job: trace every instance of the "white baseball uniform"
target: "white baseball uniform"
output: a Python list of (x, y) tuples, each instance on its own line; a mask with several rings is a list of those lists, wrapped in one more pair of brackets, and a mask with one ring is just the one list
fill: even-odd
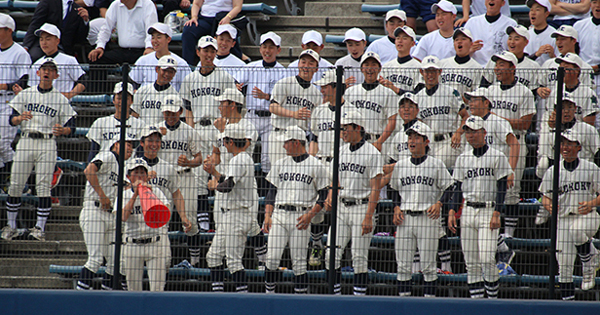
[[(525, 55), (518, 63), (516, 67), (515, 73), (515, 77), (517, 81), (533, 91), (541, 86), (540, 79), (540, 67), (537, 62), (532, 60)], [(496, 82), (496, 75), (494, 71), (495, 63), (494, 61), (490, 60), (487, 64), (484, 70), (484, 76), (486, 80), (492, 84)]]
[[(322, 104), (315, 108), (311, 115), (311, 119), (310, 123), (311, 127), (311, 132), (317, 137), (316, 141), (318, 144), (318, 150), (316, 157), (325, 161), (329, 158), (333, 158), (333, 153), (335, 132), (334, 128), (335, 122), (335, 106), (328, 102)], [(341, 108), (343, 112), (345, 102), (344, 101)], [(340, 145), (342, 142), (340, 139)]]
[[(55, 61), (58, 67), (58, 72), (59, 76), (53, 83), (54, 88), (61, 92), (70, 92), (85, 73), (75, 57), (59, 52), (55, 53), (57, 54), (48, 57), (52, 57)], [(47, 57), (44, 56), (33, 63), (29, 72), (29, 86), (36, 86), (40, 83), (39, 78), (36, 73), (40, 66), (45, 62)]]
[(215, 118), (221, 117), (218, 110), (219, 102), (213, 98), (219, 96), (228, 88), (236, 89), (234, 78), (224, 70), (216, 66), (213, 71), (207, 75), (201, 74), (199, 70), (192, 73), (186, 76), (181, 86), (180, 93), (182, 99), (190, 104), (196, 125), (204, 119), (210, 120), (210, 122), (207, 121), (203, 126), (211, 125)]
[(343, 66), (345, 75), (346, 78), (355, 77), (356, 81), (355, 85), (356, 84), (362, 84), (364, 81), (364, 76), (360, 69), (360, 57), (357, 59), (354, 58), (349, 54), (339, 59), (335, 63), (335, 68), (339, 65)]
[(439, 64), (442, 69), (443, 69), (439, 80), (441, 84), (450, 86), (458, 91), (462, 97), (465, 92), (471, 92), (479, 86), (483, 72), (482, 66), (474, 59), (468, 56), (466, 57), (461, 57), (455, 56), (450, 58), (442, 59)]
[(162, 112), (162, 101), (169, 95), (175, 95), (179, 96), (179, 94), (174, 86), (170, 84), (159, 86), (154, 82), (141, 86), (134, 95), (133, 102), (131, 106), (131, 110), (137, 113), (142, 121), (149, 125), (154, 125), (164, 120), (164, 116)]
[[(600, 51), (600, 26), (593, 22), (593, 16), (576, 22), (573, 27), (577, 30), (579, 38), (578, 42), (580, 46), (580, 57), (587, 63), (591, 65), (600, 65), (600, 56), (594, 52)], [(600, 74), (596, 74), (593, 80), (597, 83), (595, 92), (600, 95)]]
[(365, 132), (371, 135), (370, 142), (374, 142), (380, 137), (388, 123), (388, 118), (397, 114), (398, 96), (390, 89), (378, 83), (374, 84), (368, 84), (364, 83), (359, 85), (355, 85), (347, 89), (344, 95), (345, 99), (349, 104), (347, 106), (354, 108), (362, 114)]
[(395, 58), (386, 63), (383, 63), (381, 74), (384, 78), (392, 82), (394, 85), (402, 90), (411, 92), (415, 90), (416, 86), (423, 81), (422, 77), (419, 71), (421, 63), (417, 60), (408, 56), (399, 60), (399, 58)]
[[(530, 25), (529, 32), (529, 42), (524, 51), (530, 56), (532, 56), (538, 51), (540, 47), (547, 44), (553, 46), (555, 56), (560, 55), (559, 51), (556, 47), (556, 43), (555, 39), (551, 37), (551, 34), (557, 30), (553, 27), (547, 24), (547, 27), (541, 32), (536, 31), (534, 27)], [(543, 54), (534, 60), (541, 66), (550, 58), (548, 54)]]
[[(120, 137), (120, 131), (121, 121), (114, 116), (114, 114), (109, 116), (103, 117), (98, 119), (93, 122), (86, 136), (89, 140), (97, 143), (100, 147), (100, 151), (109, 151), (112, 143), (114, 143), (113, 139), (116, 139)], [(126, 120), (127, 132), (127, 137), (136, 140), (140, 140), (144, 127), (146, 126), (145, 122), (137, 118), (131, 116)]]
[(484, 66), (490, 59), (493, 54), (500, 53), (503, 51), (508, 50), (507, 42), (508, 36), (506, 32), (507, 27), (511, 26), (516, 27), (517, 23), (511, 18), (501, 14), (498, 19), (492, 22), (489, 22), (486, 15), (481, 15), (470, 18), (466, 23), (464, 27), (472, 33), (474, 40), (483, 40), (483, 47), (479, 50), (475, 52), (472, 56), (480, 65)]
[[(541, 85), (549, 88), (553, 90), (556, 88), (557, 82), (557, 71), (559, 67), (559, 63), (556, 63), (556, 58), (551, 58), (546, 61), (541, 67), (541, 74), (540, 81)], [(593, 69), (588, 63), (584, 61), (579, 77), (580, 85), (583, 87), (588, 87), (593, 89), (596, 87), (596, 83), (593, 79)]]
[(454, 55), (454, 45), (453, 36), (447, 37), (442, 36), (439, 30), (435, 30), (435, 31), (425, 34), (419, 41), (413, 53), (411, 53), (412, 57), (421, 60), (430, 55), (438, 57), (439, 60), (451, 57)]
[[(137, 61), (136, 61), (129, 74), (130, 78), (141, 86), (152, 84), (156, 81), (157, 77), (156, 66), (158, 66), (158, 62), (159, 58), (155, 52), (141, 56)], [(175, 90), (179, 91), (184, 78), (191, 73), (190, 67), (186, 61), (176, 54), (169, 52), (169, 56), (173, 57), (177, 62), (176, 73), (171, 83)]]
[[(320, 58), (318, 66), (318, 71), (314, 74), (312, 80), (311, 78), (311, 83), (313, 83), (319, 80), (323, 77), (324, 72), (329, 70), (333, 68), (335, 66), (324, 58)], [(298, 59), (289, 64), (287, 68), (290, 72), (293, 75), (298, 73), (298, 69), (299, 59)]]

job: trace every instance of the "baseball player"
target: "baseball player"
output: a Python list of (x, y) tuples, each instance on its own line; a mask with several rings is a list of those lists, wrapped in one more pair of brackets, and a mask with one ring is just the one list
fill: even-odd
[(465, 28), (461, 27), (454, 30), (453, 39), (455, 56), (444, 59), (440, 61), (440, 66), (443, 70), (439, 81), (444, 85), (451, 87), (458, 91), (464, 99), (464, 92), (470, 92), (476, 89), (480, 85), (482, 74), (482, 66), (470, 56), (470, 51), (474, 41), (471, 32)]
[[(410, 156), (410, 152), (408, 149), (408, 139), (406, 135), (406, 131), (415, 124), (422, 124), (422, 122), (418, 121), (419, 109), (418, 101), (413, 93), (407, 92), (400, 97), (399, 104), (398, 115), (402, 121), (402, 127), (401, 131), (397, 133), (391, 141), (387, 141), (383, 153), (384, 151), (385, 162), (395, 163), (404, 158)], [(388, 174), (392, 171), (390, 169), (384, 173)]]
[(163, 57), (168, 56), (175, 60), (174, 68), (176, 72), (171, 80), (171, 84), (176, 91), (180, 91), (179, 90), (184, 78), (191, 72), (188, 63), (181, 57), (169, 51), (169, 44), (172, 39), (172, 29), (166, 24), (157, 22), (150, 27), (147, 31), (151, 36), (151, 42), (154, 52), (141, 56), (136, 62), (129, 75), (130, 79), (136, 82), (137, 86), (152, 85), (162, 74), (155, 70)]
[[(465, 23), (472, 17), (486, 14), (486, 4), (485, 0), (462, 0), (463, 17), (455, 22), (455, 26), (461, 26)], [(505, 0), (505, 3), (501, 7), (500, 11), (503, 16), (511, 17), (511, 11), (509, 1)], [(498, 5), (496, 2), (491, 5)]]
[(417, 86), (418, 83), (422, 82), (422, 78), (419, 73), (420, 63), (419, 61), (411, 57), (410, 52), (411, 48), (414, 47), (416, 40), (416, 35), (412, 28), (406, 26), (396, 28), (394, 32), (395, 38), (395, 47), (398, 53), (397, 57), (383, 64), (382, 74), (383, 78), (379, 80), (381, 84), (389, 88), (399, 95), (405, 92), (413, 92)]
[(404, 27), (407, 19), (406, 14), (403, 10), (394, 9), (387, 12), (385, 18), (385, 30), (388, 35), (372, 42), (367, 48), (366, 52), (372, 52), (376, 53), (380, 56), (382, 64), (386, 63), (397, 58), (397, 51), (395, 45), (395, 31), (398, 27)]
[(600, 27), (598, 27), (600, 18), (600, 2), (597, 0), (590, 0), (590, 10), (591, 16), (577, 22), (573, 26), (581, 36), (581, 50), (580, 55), (583, 60), (592, 66), (594, 73), (594, 80), (596, 83), (596, 93), (600, 94), (600, 59), (597, 54), (592, 52), (600, 43), (599, 37), (600, 35)]
[(363, 30), (359, 28), (351, 28), (345, 32), (344, 40), (348, 53), (347, 55), (339, 59), (335, 62), (335, 66), (341, 65), (344, 67), (347, 79), (354, 77), (351, 83), (362, 84), (364, 81), (364, 77), (360, 69), (360, 61), (367, 45), (366, 36)]
[(308, 49), (301, 52), (299, 56), (298, 75), (288, 77), (281, 80), (275, 85), (271, 98), (270, 111), (273, 115), (272, 120), (273, 130), (269, 138), (269, 161), (273, 163), (286, 156), (283, 146), (285, 136), (284, 131), (291, 126), (298, 126), (303, 130), (308, 131), (308, 124), (312, 112), (321, 100), (321, 95), (314, 85), (310, 81), (318, 70), (320, 57), (315, 51)]
[(179, 68), (177, 60), (171, 55), (164, 55), (158, 61), (157, 67), (155, 65), (156, 79), (154, 82), (142, 86), (136, 91), (131, 109), (131, 115), (142, 120), (149, 125), (154, 125), (164, 120), (161, 109), (161, 102), (165, 95), (179, 95), (178, 91), (173, 85), (173, 81)]
[(453, 200), (453, 206), (449, 211), (449, 218), (448, 225), (450, 230), (456, 234), (456, 222), (455, 211), (462, 202), (463, 206), (461, 218), (461, 243), (466, 266), (469, 289), (471, 298), (483, 298), (485, 292), (488, 298), (497, 298), (499, 283), (499, 274), (494, 257), (497, 247), (498, 230), (500, 226), (500, 210), (504, 201), (508, 178), (513, 173), (505, 155), (486, 144), (486, 133), (485, 124), (482, 118), (477, 116), (471, 116), (466, 121), (464, 127), (467, 141), (474, 149), (467, 149), (457, 159), (453, 174), (455, 185)]
[[(169, 201), (158, 188), (149, 184), (149, 168), (146, 162), (140, 158), (135, 158), (128, 163), (127, 170), (127, 178), (131, 184), (123, 192), (124, 205), (122, 211), (122, 219), (124, 223), (125, 243), (123, 250), (123, 270), (127, 277), (128, 291), (142, 291), (143, 285), (144, 266), (146, 264), (150, 287), (150, 291), (163, 291), (166, 281), (168, 261), (170, 257), (170, 245), (163, 228), (151, 228), (145, 222), (138, 189), (140, 185), (148, 187), (165, 206), (170, 207)], [(114, 212), (118, 211), (115, 204)]]
[(394, 204), (394, 214), (393, 223), (397, 226), (395, 243), (396, 259), (398, 267), (398, 292), (400, 296), (411, 296), (412, 269), (413, 257), (418, 245), (420, 256), (421, 269), (425, 279), (424, 294), (426, 298), (435, 296), (437, 278), (436, 257), (440, 232), (440, 216), (441, 208), (449, 203), (452, 195), (453, 180), (445, 165), (441, 160), (428, 155), (428, 145), (433, 134), (432, 130), (425, 124), (413, 124), (406, 132), (408, 139), (408, 145), (411, 157), (402, 159), (396, 163), (391, 174), (390, 185), (388, 192)]
[(246, 151), (247, 144), (246, 131), (240, 123), (227, 125), (223, 141), (227, 151), (233, 155), (225, 170), (221, 173), (216, 170), (213, 164), (208, 164), (207, 171), (217, 179), (218, 183), (215, 187), (212, 183), (209, 187), (220, 192), (217, 211), (222, 211), (222, 216), (210, 248), (206, 255), (207, 264), (211, 271), (212, 291), (223, 291), (224, 271), (222, 262), (226, 256), (227, 266), (236, 286), (236, 293), (248, 292), (247, 280), (242, 260), (248, 234), (255, 234), (254, 230), (259, 229), (256, 223), (256, 213), (254, 208), (257, 203), (257, 186), (254, 177), (254, 163), (251, 157)]
[(548, 24), (547, 22), (552, 6), (548, 0), (530, 0), (525, 3), (530, 8), (529, 15), (530, 25), (529, 32), (529, 42), (525, 49), (525, 51), (531, 59), (536, 61), (541, 66), (549, 59), (554, 57), (559, 54), (555, 42), (552, 38), (551, 35), (556, 29)]
[[(310, 49), (314, 51), (319, 55), (324, 48), (323, 39), (322, 34), (314, 30), (309, 30), (303, 34), (301, 47), (304, 50)], [(319, 57), (318, 64), (318, 70), (314, 74), (311, 83), (313, 83), (318, 80), (322, 78), (325, 71), (333, 67), (333, 64), (321, 57)], [(294, 61), (288, 65), (288, 69), (290, 69), (292, 73), (297, 72), (295, 71), (299, 66), (299, 59)]]
[(56, 162), (57, 152), (55, 137), (72, 134), (75, 129), (74, 118), (77, 114), (71, 107), (67, 99), (53, 87), (53, 81), (58, 78), (58, 67), (53, 58), (46, 58), (46, 61), (41, 64), (36, 74), (40, 77), (40, 83), (36, 86), (25, 89), (14, 98), (9, 104), (13, 111), (9, 119), (10, 126), (21, 126), (21, 138), (17, 145), (11, 172), (9, 194), (6, 202), (8, 225), (2, 230), (2, 238), (10, 240), (17, 235), (16, 227), (16, 220), (21, 204), (21, 194), (32, 169), (36, 168), (36, 189), (39, 199), (36, 225), (30, 229), (29, 236), (41, 241), (45, 241), (44, 229), (51, 210), (51, 203), (50, 186)]
[[(341, 124), (343, 130), (342, 135), (345, 145), (340, 149), (339, 174), (339, 181), (341, 189), (339, 195), (339, 208), (337, 222), (337, 231), (335, 259), (336, 276), (334, 284), (334, 294), (341, 294), (341, 259), (345, 249), (351, 240), (352, 264), (354, 271), (354, 295), (366, 295), (368, 283), (368, 251), (376, 222), (375, 212), (380, 193), (380, 184), (382, 176), (383, 159), (381, 153), (365, 139), (364, 119), (358, 110), (349, 110), (343, 114)], [(326, 261), (329, 261), (331, 244), (331, 240), (329, 237), (326, 254)], [(330, 196), (325, 204), (330, 205)]]
[(421, 61), (427, 56), (432, 55), (440, 59), (451, 58), (453, 54), (452, 52), (454, 28), (454, 20), (456, 19), (457, 9), (450, 1), (443, 0), (436, 3), (432, 4), (430, 8), (431, 14), (435, 15), (435, 23), (438, 29), (428, 33), (421, 38), (412, 55), (416, 59)]
[[(102, 289), (112, 290), (113, 274), (115, 224), (115, 218), (112, 212), (116, 199), (118, 180), (120, 143), (118, 138), (113, 140), (113, 144), (110, 151), (104, 151), (95, 156), (84, 171), (87, 180), (83, 206), (79, 218), (79, 222), (84, 238), (88, 254), (88, 258), (81, 270), (77, 284), (77, 290), (92, 290), (92, 280), (106, 257), (107, 269), (102, 282)], [(122, 160), (127, 161), (133, 153), (132, 138), (126, 140), (125, 154)], [(125, 275), (121, 275), (122, 281), (126, 283)]]
[[(237, 29), (230, 24), (221, 24), (217, 27), (216, 34), (216, 40), (218, 48), (214, 62), (215, 65), (227, 71), (232, 77), (242, 67), (247, 64), (229, 51), (236, 45)], [(196, 67), (201, 67), (201, 60)]]
[[(560, 163), (559, 192), (553, 192), (554, 166), (550, 167), (545, 174), (539, 189), (542, 194), (542, 204), (549, 212), (558, 211), (557, 234), (557, 259), (559, 267), (559, 281), (563, 300), (574, 300), (573, 274), (575, 259), (578, 255), (582, 263), (582, 290), (594, 289), (596, 272), (599, 267), (600, 259), (598, 252), (592, 241), (600, 225), (600, 216), (595, 209), (600, 203), (600, 186), (600, 169), (594, 164), (578, 157), (578, 153), (581, 149), (581, 136), (575, 129), (568, 129), (563, 132), (560, 147), (562, 159)], [(558, 209), (552, 209), (552, 198), (554, 193), (558, 193)]]
[[(94, 156), (100, 151), (109, 151), (112, 140), (120, 138), (121, 114), (121, 109), (123, 85), (121, 82), (115, 84), (113, 91), (113, 102), (116, 112), (112, 115), (100, 118), (93, 122), (86, 136), (91, 141), (90, 150), (87, 161), (91, 161)], [(126, 110), (125, 122), (127, 127), (127, 137), (137, 140), (141, 139), (141, 134), (146, 124), (139, 119), (129, 116), (129, 110)], [(132, 84), (128, 83), (125, 88), (127, 93), (126, 105), (129, 109), (133, 101), (134, 90)]]
[(292, 268), (294, 272), (294, 293), (308, 293), (307, 255), (307, 246), (309, 242), (309, 228), (311, 221), (322, 209), (328, 193), (330, 178), (324, 165), (314, 157), (308, 154), (306, 150), (306, 133), (297, 126), (292, 126), (285, 131), (284, 146), (288, 156), (275, 162), (266, 178), (273, 186), (269, 191), (266, 199), (265, 216), (263, 227), (265, 231), (269, 233), (269, 238), (265, 274), (265, 283), (266, 293), (275, 293), (278, 271), (283, 251), (288, 244), (292, 261)]
[(345, 91), (346, 99), (351, 107), (361, 114), (363, 127), (367, 136), (366, 140), (373, 144), (377, 149), (381, 151), (383, 144), (392, 134), (396, 126), (396, 120), (397, 114), (395, 110), (397, 95), (390, 89), (386, 88), (385, 84), (378, 81), (382, 66), (379, 56), (373, 52), (366, 52), (361, 59), (361, 71), (365, 78), (364, 84), (352, 86)]

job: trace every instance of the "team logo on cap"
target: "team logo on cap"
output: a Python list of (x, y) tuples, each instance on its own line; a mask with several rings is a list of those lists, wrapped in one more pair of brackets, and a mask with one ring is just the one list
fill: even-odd
[(436, 63), (436, 59), (434, 58), (428, 58), (424, 61), (427, 63)]
[(560, 31), (566, 31), (567, 29), (564, 25), (560, 27), (559, 30)]
[(166, 63), (173, 65), (175, 65), (175, 61), (176, 62), (174, 58), (170, 57), (169, 58), (165, 58), (163, 61)]
[(216, 43), (216, 41), (213, 37), (207, 36), (203, 37), (201, 40), (205, 41), (203, 42), (212, 43)]
[(159, 129), (155, 126), (149, 126), (148, 129), (150, 132), (159, 132)]
[(472, 117), (468, 119), (468, 122), (475, 123), (476, 120), (474, 120), (476, 119)]

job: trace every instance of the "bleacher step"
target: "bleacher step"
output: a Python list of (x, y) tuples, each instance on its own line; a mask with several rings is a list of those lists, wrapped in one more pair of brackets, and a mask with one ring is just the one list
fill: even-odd
[(25, 240), (19, 241), (3, 242), (0, 247), (3, 254), (14, 255), (27, 254), (25, 255), (38, 254), (59, 254), (64, 255), (68, 253), (86, 253), (86, 247), (84, 241), (80, 240), (74, 241), (69, 240), (49, 241), (42, 242), (34, 240)]
[(62, 280), (58, 275), (54, 275), (52, 276), (0, 276), (0, 288), (8, 288), (31, 289), (73, 289), (72, 281), (66, 281)]
[(79, 223), (72, 222), (74, 223), (48, 223), (46, 227), (46, 240), (51, 241), (60, 241), (64, 240), (75, 241), (79, 241), (83, 240), (83, 235)]
[(48, 257), (39, 257), (23, 258), (0, 258), (0, 275), (7, 276), (44, 276), (48, 275), (49, 266), (52, 264), (69, 265), (83, 265), (87, 259), (83, 258), (72, 258), (56, 257), (52, 258)]
[(341, 32), (342, 35), (347, 29), (354, 27), (358, 27), (362, 29), (366, 32), (374, 31), (378, 34), (383, 33), (383, 26), (381, 22), (374, 20), (367, 16), (358, 15), (354, 16), (347, 15), (349, 16), (275, 16), (263, 24), (259, 25), (259, 30), (272, 30), (276, 32), (279, 30), (293, 30), (297, 28), (303, 28), (307, 30), (314, 29), (325, 34), (327, 25), (330, 28), (327, 34), (331, 34), (334, 32)]
[[(305, 5), (305, 16), (340, 16), (342, 17), (347, 15), (356, 16), (370, 16), (370, 14), (361, 11), (362, 2), (332, 2), (328, 1), (326, 2), (307, 2)], [(373, 2), (369, 4), (376, 4), (383, 5), (390, 4), (390, 2), (381, 1), (383, 2)]]

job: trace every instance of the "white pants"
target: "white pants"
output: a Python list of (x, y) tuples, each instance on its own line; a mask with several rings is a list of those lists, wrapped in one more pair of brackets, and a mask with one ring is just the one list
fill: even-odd
[(304, 230), (299, 230), (296, 226), (298, 222), (297, 219), (308, 211), (297, 212), (299, 211), (288, 211), (276, 208), (273, 213), (272, 218), (272, 226), (269, 234), (267, 255), (266, 262), (266, 267), (270, 270), (277, 270), (280, 264), (281, 258), (286, 245), (289, 245), (293, 271), (296, 276), (305, 274), (307, 269), (307, 255), (308, 243), (310, 239), (310, 226)]
[(573, 273), (574, 265), (577, 254), (576, 245), (582, 245), (592, 238), (598, 230), (600, 223), (600, 216), (593, 208), (592, 212), (586, 215), (569, 215), (558, 218), (557, 237), (557, 253), (556, 255), (559, 267), (559, 282), (564, 283), (568, 283), (573, 282)]
[(412, 269), (414, 254), (418, 247), (420, 255), (420, 262), (425, 281), (429, 282), (437, 280), (437, 271), (436, 256), (438, 249), (440, 226), (440, 218), (435, 220), (428, 218), (426, 211), (417, 216), (412, 216), (406, 213), (404, 215), (404, 222), (397, 228), (395, 240), (395, 249), (397, 265), (397, 281), (407, 281), (412, 279)]
[(170, 244), (167, 234), (160, 234), (160, 240), (144, 244), (135, 244), (131, 242), (126, 243), (123, 250), (124, 270), (127, 279), (128, 291), (142, 291), (143, 286), (144, 264), (146, 264), (150, 287), (150, 291), (164, 291), (166, 280), (168, 261), (170, 257)]
[[(273, 130), (269, 137), (269, 157), (270, 163), (274, 163), (281, 159), (285, 158), (287, 155), (285, 149), (283, 148), (285, 136), (285, 132), (281, 130), (277, 131)], [(264, 167), (263, 170), (264, 172)]]
[(38, 197), (50, 197), (50, 188), (56, 162), (57, 152), (56, 142), (54, 138), (48, 139), (41, 139), (21, 138), (17, 145), (11, 172), (9, 195), (15, 197), (20, 197), (27, 181), (34, 166), (36, 174), (36, 189)]
[(456, 149), (452, 148), (451, 143), (451, 138), (449, 135), (448, 138), (444, 140), (438, 142), (434, 141), (430, 141), (429, 145), (431, 150), (431, 155), (443, 161), (447, 168), (451, 168), (453, 167), (458, 156), (462, 153), (462, 149), (464, 146)]
[(489, 282), (494, 282), (499, 280), (499, 272), (496, 265), (495, 256), (497, 248), (498, 229), (490, 230), (490, 223), (494, 209), (493, 207), (483, 208), (477, 208), (469, 207), (465, 204), (463, 208), (461, 219), (461, 243), (467, 271), (468, 281), (469, 284), (480, 282), (484, 279)]
[(178, 175), (180, 183), (180, 190), (185, 201), (185, 211), (187, 218), (192, 224), (192, 229), (186, 234), (191, 236), (197, 234), (199, 230), (198, 227), (197, 220), (198, 194), (197, 196), (198, 190), (196, 184), (196, 177), (193, 171), (187, 172), (179, 172)]
[(107, 273), (112, 274), (114, 259), (113, 255), (114, 251), (109, 249), (114, 249), (115, 227), (115, 214), (101, 209), (94, 204), (94, 201), (86, 201), (80, 214), (79, 219), (79, 223), (82, 230), (88, 254), (88, 259), (84, 267), (96, 273), (106, 257), (107, 265)]
[(14, 152), (11, 146), (12, 142), (13, 142), (17, 132), (17, 126), (11, 126), (8, 121), (8, 118), (12, 112), (12, 108), (6, 105), (1, 105), (0, 114), (0, 168), (3, 167), (5, 163), (12, 161), (14, 156)]
[(263, 172), (268, 173), (270, 170), (271, 163), (269, 159), (269, 140), (272, 130), (271, 117), (260, 117), (256, 115), (252, 110), (246, 113), (245, 118), (249, 119), (255, 127), (261, 140), (261, 166)]
[(513, 205), (518, 204), (520, 200), (521, 182), (523, 175), (525, 166), (527, 151), (527, 147), (525, 143), (525, 135), (522, 135), (518, 141), (520, 146), (519, 153), (519, 157), (516, 169), (514, 171), (514, 185), (512, 188), (508, 188), (506, 193), (505, 200), (505, 204), (509, 205)]
[[(252, 217), (252, 210), (248, 208), (225, 211), (221, 216), (221, 221), (217, 229), (210, 248), (206, 255), (206, 259), (208, 267), (212, 268), (220, 266), (224, 257), (226, 257), (228, 270), (231, 274), (244, 269), (242, 262), (246, 242), (248, 234), (254, 229), (258, 228), (256, 221), (256, 217)], [(215, 211), (221, 211), (221, 209), (215, 209)]]

